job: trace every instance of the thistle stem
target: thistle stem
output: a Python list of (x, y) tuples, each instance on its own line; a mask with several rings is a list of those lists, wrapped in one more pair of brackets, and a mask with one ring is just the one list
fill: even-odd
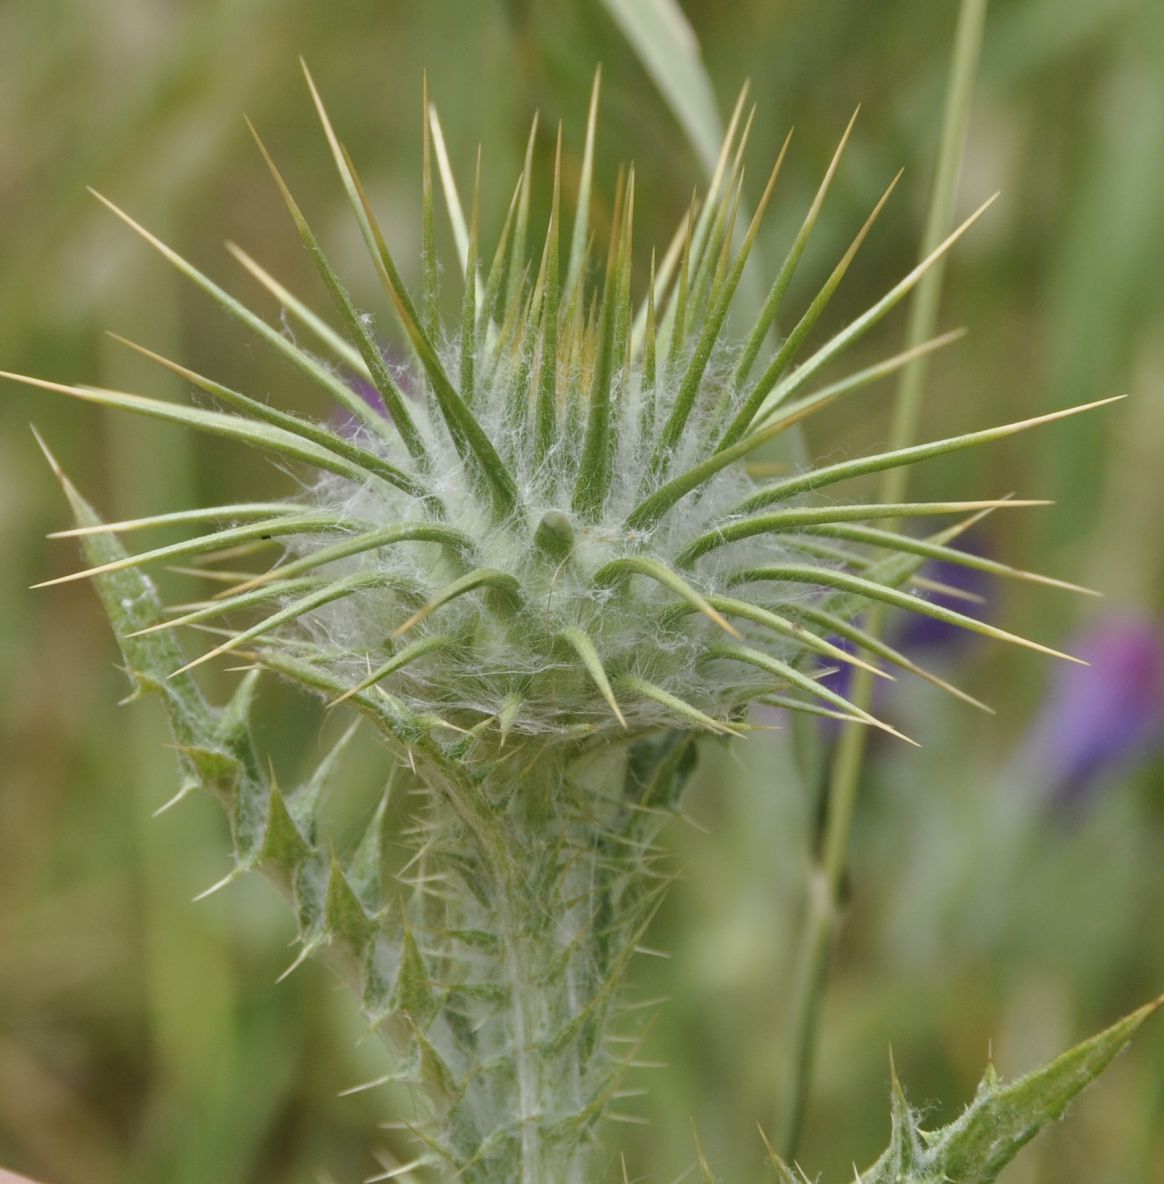
[[(822, 996), (842, 908), (841, 891), (869, 729), (849, 726), (841, 733), (827, 784), (823, 830), (808, 880), (804, 918), (794, 967), (783, 1080), (781, 1084), (777, 1147), (792, 1161), (801, 1137), (817, 1047)], [(923, 259), (944, 239), (951, 221), (988, 0), (961, 0), (946, 92), (941, 138), (920, 253)], [(903, 370), (895, 398), (891, 448), (906, 447), (916, 437), (928, 359), (920, 356)], [(905, 348), (914, 348), (933, 335), (936, 325), (945, 259), (939, 259), (921, 279), (911, 299)], [(878, 496), (889, 503), (905, 499), (909, 469), (902, 467), (883, 472)], [(850, 699), (859, 710), (870, 710), (874, 680), (866, 670), (856, 669)], [(885, 611), (876, 607), (870, 611), (867, 629), (877, 639), (883, 635)]]

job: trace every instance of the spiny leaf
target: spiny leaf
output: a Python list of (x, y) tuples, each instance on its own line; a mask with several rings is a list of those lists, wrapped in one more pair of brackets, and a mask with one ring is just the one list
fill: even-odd
[(226, 595), (236, 595), (275, 580), (282, 580), (324, 567), (336, 561), (406, 542), (427, 542), (439, 544), (455, 562), (462, 563), (473, 555), (474, 545), (467, 535), (455, 529), (441, 525), (421, 522), (417, 524), (400, 524), (354, 534), (351, 538), (322, 548), (251, 578), (231, 589)]
[(254, 517), (267, 517), (302, 514), (303, 507), (290, 502), (270, 502), (266, 503), (240, 503), (184, 510), (117, 522), (105, 522), (53, 532), (46, 536), (53, 539), (75, 537), (99, 533), (120, 533), (156, 527), (208, 521), (229, 521)]
[(535, 464), (543, 461), (552, 447), (556, 434), (559, 306), (559, 233), (560, 209), (562, 133), (560, 125), (556, 145), (553, 190), (551, 209), (543, 258), (544, 293), (541, 303), (541, 359), (533, 437)]
[(495, 590), (510, 607), (516, 607), (520, 602), (520, 584), (511, 574), (488, 568), (480, 568), (472, 571), (447, 585), (432, 596), (424, 606), (411, 616), (392, 633), (394, 637), (402, 636), (427, 618), (432, 612), (460, 596), (481, 587)]
[[(383, 354), (366, 320), (360, 316), (326, 257), (307, 221), (254, 126), (248, 121), (248, 126), (295, 225), (303, 245), (311, 256), (345, 323), (357, 342), (362, 359), (409, 453), (416, 458), (427, 458), (424, 443), (408, 411), (402, 394), (386, 365)], [(368, 404), (357, 393), (349, 390), (344, 405), (361, 419), (368, 423)]]
[(731, 521), (693, 540), (676, 558), (676, 565), (687, 568), (700, 557), (721, 546), (763, 534), (791, 531), (830, 523), (908, 517), (924, 517), (984, 509), (1039, 507), (1052, 504), (1044, 500), (1025, 500), (1008, 498), (985, 501), (907, 503), (866, 503), (799, 507)]
[[(937, 248), (902, 279), (884, 296), (821, 347), (794, 371), (773, 388), (762, 406), (755, 413), (761, 418), (798, 390), (822, 368), (851, 345), (889, 313), (919, 281), (923, 276), (985, 212), (996, 199), (996, 195), (986, 201), (941, 243)], [(747, 428), (746, 422), (737, 428), (741, 432)], [(720, 445), (730, 444), (731, 440), (726, 437)]]
[(614, 560), (595, 573), (593, 579), (597, 586), (611, 586), (632, 574), (639, 574), (651, 579), (675, 593), (705, 615), (714, 623), (734, 637), (740, 637), (739, 632), (709, 603), (707, 599), (679, 575), (659, 561), (646, 556), (630, 556)]
[(567, 268), (564, 289), (568, 295), (580, 290), (589, 234), (589, 221), (594, 155), (597, 127), (597, 116), (601, 83), (601, 65), (595, 71), (591, 92), (583, 157), (576, 196), (576, 213), (572, 233), (569, 260)]
[[(703, 323), (695, 348), (652, 459), (652, 470), (659, 471), (681, 437), (693, 407), (715, 344), (722, 329), (781, 169), (791, 137), (790, 132), (780, 150), (759, 203), (730, 272), (721, 285)], [(731, 243), (730, 232), (724, 242)]]
[(834, 708), (916, 746), (916, 743), (835, 692), (786, 663), (766, 653), (745, 646), (714, 646), (705, 653), (708, 659), (724, 659), (751, 665), (773, 675), (780, 680), (830, 704)]
[(1095, 597), (1101, 594), (1081, 585), (1021, 569), (974, 553), (943, 546), (892, 531), (857, 525), (822, 524), (806, 527), (810, 532), (829, 537), (844, 539), (886, 549), (913, 553), (928, 559), (954, 564), (996, 575)]
[(922, 354), (941, 347), (961, 337), (962, 331), (955, 331), (854, 374), (797, 401), (777, 413), (773, 421), (751, 432), (735, 444), (717, 452), (660, 487), (627, 517), (627, 529), (649, 529), (673, 506), (690, 492), (706, 484), (717, 474), (810, 415), (822, 409), (838, 397), (856, 390), (892, 373)]
[(439, 175), (451, 226), (461, 271), (465, 271), (468, 263), (470, 234), (461, 203), (436, 107), (430, 102), (425, 110), (431, 130), (432, 147), (436, 157)]
[(398, 578), (396, 574), (375, 571), (359, 573), (342, 579), (331, 581), (314, 591), (296, 600), (254, 625), (230, 636), (227, 641), (187, 663), (177, 673), (183, 673), (254, 639), (262, 636), (283, 624), (299, 618), (325, 605), (368, 589), (394, 583)]
[(867, 235), (887, 202), (901, 176), (900, 171), (892, 180), (843, 256), (811, 302), (808, 308), (783, 342), (762, 375), (755, 383), (720, 442), (719, 448), (728, 447), (745, 433), (769, 394), (824, 311)]
[(994, 709), (950, 683), (918, 665), (906, 656), (866, 630), (860, 628), (837, 614), (813, 607), (798, 605), (796, 609), (797, 615), (820, 625), (834, 635), (848, 640), (866, 651), (907, 671), (988, 714), (995, 714)]
[(359, 482), (369, 470), (419, 500), (428, 499), (428, 492), (408, 475), (383, 461), (362, 467), (364, 455), (376, 462), (374, 455), (360, 450), (361, 464), (347, 460), (341, 453), (341, 441), (336, 440), (323, 447), (295, 432), (238, 416), (175, 404), (127, 393), (83, 386), (71, 386), (0, 370), (0, 377), (101, 405), (129, 411), (234, 439), (296, 460), (300, 460)]
[(275, 582), (226, 599), (201, 602), (193, 606), (173, 606), (188, 609), (178, 615), (161, 621), (132, 635), (138, 636), (163, 630), (174, 629), (204, 622), (228, 613), (249, 608), (284, 596), (319, 587), (322, 582), (317, 578), (307, 578)]
[(277, 785), (270, 786), (268, 815), (260, 855), (260, 859), (273, 866), (288, 884), (294, 871), (309, 854), (310, 848), (297, 826)]
[[(723, 596), (710, 596), (709, 603), (724, 614), (736, 616), (762, 626), (803, 646), (823, 656), (865, 669), (875, 676), (892, 681), (892, 676), (815, 634), (803, 625), (789, 620), (770, 610), (751, 602)], [(693, 611), (690, 605), (677, 606), (676, 612)]]
[(870, 579), (830, 569), (793, 565), (745, 570), (734, 574), (728, 582), (733, 586), (759, 581), (798, 582), (839, 589), (939, 620), (988, 637), (1020, 646), (1074, 663), (1086, 665), (1082, 660), (1008, 632), (950, 609), (926, 601)]
[(371, 375), (360, 352), (264, 268), (248, 253), (235, 243), (229, 241), (225, 244), (229, 253), (301, 323), (315, 335), (334, 355), (354, 372), (370, 381)]
[(742, 389), (764, 340), (775, 321), (786, 293), (820, 212), (860, 110), (858, 105), (843, 133), (820, 185), (790, 249), (774, 281), (759, 315), (753, 326), (733, 375), (733, 386), (738, 390)]
[(1101, 407), (1125, 398), (1121, 395), (1108, 398), (993, 428), (833, 464), (805, 472), (768, 486), (736, 507), (733, 513), (748, 513), (809, 490), (815, 490), (845, 479), (882, 471), (895, 466), (914, 463), (984, 443), (996, 441), (1029, 429)]
[(580, 629), (570, 627), (561, 631), (559, 636), (573, 648), (585, 666), (588, 672), (623, 728), (627, 728), (627, 723), (615, 697), (601, 659), (590, 638)]
[(90, 192), (182, 273), (215, 300), (222, 308), (271, 345), (298, 369), (354, 414), (375, 433), (387, 440), (393, 439), (393, 427), (362, 400), (343, 382), (309, 353), (265, 322), (103, 195), (91, 188)]
[(449, 380), (405, 287), (353, 165), (337, 138), (318, 92), (305, 65), (301, 63), (322, 126), (380, 280), (393, 305), (396, 314), (432, 385), (438, 405), (456, 445), (487, 489), (499, 518), (508, 516), (516, 506), (517, 494), (513, 479), (480, 425)]
[(635, 694), (641, 695), (654, 701), (674, 712), (682, 719), (690, 720), (701, 727), (718, 734), (741, 735), (738, 730), (723, 722), (716, 720), (692, 705), (662, 688), (644, 679), (631, 676), (624, 676), (617, 680), (617, 685)]
[(219, 550), (239, 542), (270, 539), (283, 535), (294, 534), (327, 533), (346, 530), (352, 525), (349, 521), (331, 514), (316, 512), (279, 516), (242, 526), (225, 528), (207, 535), (132, 555), (122, 553), (121, 557), (95, 567), (43, 582), (35, 587), (46, 587), (173, 558)]
[(479, 148), (477, 158), (467, 252), (464, 268), (459, 382), (462, 397), (468, 407), (472, 407), (475, 400), (476, 321), (480, 282), (478, 272), (480, 191), (481, 187), (481, 153)]
[(338, 938), (348, 950), (362, 958), (365, 951), (374, 938), (377, 928), (375, 921), (369, 916), (350, 885), (333, 851), (328, 876), (324, 914), (329, 939), (334, 941)]
[(945, 1176), (962, 1184), (988, 1184), (1044, 1123), (1061, 1118), (1071, 1100), (1101, 1073), (1130, 1040), (1142, 1023), (1162, 1005), (1160, 998), (1134, 1012), (1102, 1032), (1076, 1046), (1041, 1069), (1008, 1084), (998, 1085), (985, 1078), (981, 1092), (963, 1116), (938, 1136), (933, 1145), (933, 1153)]
[(936, 1132), (921, 1132), (893, 1074), (893, 1140), (889, 1149), (861, 1178), (862, 1184), (938, 1184), (943, 1181), (955, 1181), (959, 1184), (993, 1184), (1002, 1170), (1046, 1123), (1061, 1118), (1070, 1102), (1108, 1066), (1146, 1019), (1164, 1003), (1164, 997), (1145, 1006), (1041, 1068), (1011, 1083), (1001, 1083), (989, 1067), (972, 1102), (958, 1119)]
[[(443, 512), (441, 506), (418, 482), (387, 462), (382, 457), (331, 429), (278, 409), (208, 378), (139, 344), (111, 332), (110, 337), (203, 390), (217, 400), (319, 445), (324, 449), (352, 462), (352, 466), (344, 470), (332, 469), (344, 475), (364, 471), (405, 489), (425, 503), (437, 517)], [(224, 431), (219, 434), (248, 439), (236, 432)], [(312, 460), (317, 466), (327, 468), (320, 460)], [(171, 418), (159, 412), (160, 418)]]
[(453, 642), (450, 638), (440, 635), (430, 635), (407, 645), (349, 690), (331, 701), (328, 706), (333, 707), (355, 695), (368, 689), (388, 676), (427, 654), (448, 648)]
[[(619, 229), (612, 239), (602, 297), (601, 316), (597, 347), (598, 351), (589, 396), (586, 428), (573, 501), (575, 510), (589, 520), (598, 519), (605, 505), (613, 475), (614, 442), (611, 419), (613, 398), (612, 377), (615, 361), (614, 354), (618, 279), (617, 263), (620, 257), (624, 234), (629, 234), (629, 202), (625, 202), (622, 219), (618, 219), (618, 203), (616, 203), (616, 225)], [(633, 175), (629, 187), (633, 195)]]

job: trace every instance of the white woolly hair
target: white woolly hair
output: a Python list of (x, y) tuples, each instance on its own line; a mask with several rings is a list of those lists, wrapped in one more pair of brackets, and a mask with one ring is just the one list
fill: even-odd
[[(595, 586), (594, 575), (614, 559), (649, 556), (670, 567), (693, 538), (733, 521), (730, 510), (757, 488), (740, 461), (727, 467), (679, 503), (650, 530), (631, 530), (624, 524), (631, 511), (662, 484), (649, 465), (658, 436), (654, 423), (645, 422), (642, 366), (628, 365), (612, 382), (621, 424), (612, 485), (600, 518), (586, 523), (568, 512), (582, 451), (582, 431), (562, 432), (536, 469), (523, 422), (515, 425), (511, 411), (514, 365), (482, 348), (475, 359), (479, 385), (472, 411), (518, 482), (520, 516), (498, 523), (446, 431), (426, 423), (425, 444), (433, 459), (423, 478), (445, 510), (444, 520), (475, 541), (475, 565), (510, 574), (520, 588), (521, 605), (507, 612), (480, 589), (445, 603), (407, 633), (406, 642), (440, 636), (451, 641), (384, 679), (379, 688), (415, 714), (436, 713), (459, 726), (472, 726), (521, 701), (506, 726), (527, 736), (624, 730), (575, 652), (552, 640), (568, 629), (580, 629), (591, 638), (608, 671), (646, 679), (717, 720), (739, 718), (753, 699), (772, 690), (772, 677), (753, 667), (708, 656), (709, 647), (728, 638), (721, 627), (694, 610), (678, 613), (675, 594), (644, 576), (634, 576), (621, 588)], [(409, 541), (337, 560), (321, 570), (336, 579), (375, 572), (385, 583), (350, 595), (300, 617), (297, 622), (343, 682), (354, 685), (400, 648), (392, 633), (434, 592), (463, 574), (438, 543)], [(355, 482), (329, 474), (307, 491), (305, 502), (375, 528), (430, 520), (425, 504), (381, 481)], [(729, 349), (720, 346), (713, 354), (672, 470), (682, 471), (723, 416), (712, 422), (713, 408), (731, 397)], [(731, 567), (776, 565), (797, 559), (794, 536), (768, 534), (731, 544)], [(552, 562), (533, 542), (543, 515), (556, 513), (572, 519), (573, 537), (568, 556)], [(651, 697), (618, 695), (627, 730), (640, 731), (674, 720), (674, 713)], [(683, 575), (705, 597), (727, 591), (722, 548)], [(757, 630), (748, 643), (779, 659), (796, 662), (806, 652), (767, 631)], [(382, 440), (362, 428), (355, 439), (408, 471), (411, 460), (401, 447), (388, 456)], [(335, 535), (293, 537), (287, 549), (297, 559), (336, 541)], [(675, 379), (663, 372), (656, 395), (660, 423), (673, 400)], [(406, 368), (399, 383), (404, 390), (424, 390), (424, 376)], [(588, 376), (559, 372), (559, 390), (578, 389)], [(812, 596), (801, 585), (782, 585), (782, 596), (793, 602)], [(457, 374), (457, 356), (446, 347), (442, 360), (451, 376)], [(682, 358), (670, 371), (682, 375)]]

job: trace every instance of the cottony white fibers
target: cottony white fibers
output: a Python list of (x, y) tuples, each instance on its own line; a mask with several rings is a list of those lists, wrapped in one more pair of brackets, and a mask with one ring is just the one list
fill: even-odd
[[(690, 540), (733, 519), (731, 509), (756, 488), (740, 464), (726, 468), (647, 531), (627, 528), (626, 518), (663, 480), (648, 471), (653, 439), (639, 431), (642, 375), (636, 367), (611, 384), (614, 399), (629, 409), (611, 491), (600, 517), (590, 522), (569, 513), (572, 479), (581, 461), (580, 440), (563, 437), (535, 469), (521, 426), (508, 422), (509, 366), (502, 371), (474, 401), (474, 414), (515, 476), (523, 509), (501, 521), (495, 520), (448, 436), (430, 439), (429, 486), (443, 511), (433, 522), (455, 524), (468, 543), (464, 554), (454, 554), (437, 542), (411, 542), (362, 550), (313, 570), (325, 582), (367, 575), (382, 581), (299, 617), (296, 624), (318, 645), (317, 655), (339, 679), (354, 686), (406, 646), (429, 641), (433, 649), (383, 679), (380, 688), (414, 713), (433, 711), (466, 728), (500, 715), (508, 701), (521, 700), (508, 725), (511, 733), (576, 736), (579, 725), (596, 732), (639, 731), (667, 722), (674, 714), (652, 697), (624, 693), (617, 698), (624, 720), (620, 721), (562, 634), (578, 629), (590, 638), (611, 678), (623, 673), (649, 680), (716, 719), (732, 719), (773, 681), (759, 670), (740, 665), (726, 677), (722, 662), (706, 657), (709, 646), (732, 635), (697, 610), (677, 617), (675, 593), (649, 576), (633, 575), (620, 587), (594, 579), (614, 560), (647, 559), (671, 569)], [(327, 477), (299, 502), (350, 524), (349, 531), (290, 539), (286, 557), (303, 561), (351, 535), (430, 521), (423, 506), (391, 485)], [(447, 601), (400, 637), (394, 634), (437, 591), (478, 568), (513, 578), (513, 605), (476, 590)], [(777, 566), (799, 557), (794, 541), (769, 533), (732, 548), (735, 567)], [(704, 598), (727, 594), (726, 577), (718, 554), (683, 576)], [(572, 536), (563, 554), (547, 554), (533, 539), (547, 514)], [(756, 630), (758, 643), (776, 658), (794, 658), (802, 648), (785, 638)], [(410, 458), (360, 430), (353, 439), (407, 470)], [(706, 387), (709, 403), (722, 394), (726, 366), (712, 365)], [(423, 390), (424, 375), (408, 374), (400, 383), (405, 390)], [(694, 423), (694, 436), (704, 439), (712, 427), (704, 413)], [(487, 372), (492, 358), (484, 348), (475, 359), (477, 372)], [(668, 407), (670, 391), (661, 383), (658, 402)], [(443, 359), (451, 373), (456, 358)]]

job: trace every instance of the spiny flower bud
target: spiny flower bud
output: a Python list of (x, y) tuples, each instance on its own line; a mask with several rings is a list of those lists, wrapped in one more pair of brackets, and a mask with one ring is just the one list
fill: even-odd
[[(235, 253), (329, 354), (326, 361), (264, 321), (126, 215), (111, 207), (181, 272), (319, 387), (325, 404), (319, 422), (281, 409), (135, 346), (212, 398), (215, 409), (27, 378), (31, 384), (245, 442), (319, 474), (288, 501), (222, 505), (103, 526), (70, 487), (91, 567), (71, 578), (94, 576), (136, 681), (166, 698), (186, 772), (221, 796), (232, 818), (236, 871), (258, 866), (287, 892), (299, 919), (302, 953), (322, 956), (349, 982), (419, 1098), (422, 1159), (471, 1184), (589, 1180), (584, 1164), (619, 1078), (632, 1059), (610, 1045), (622, 977), (665, 886), (652, 841), (690, 773), (696, 733), (738, 734), (757, 701), (887, 727), (819, 680), (829, 662), (868, 663), (836, 640), (912, 672), (918, 668), (857, 624), (870, 603), (899, 607), (1007, 641), (1022, 639), (919, 597), (907, 586), (926, 560), (948, 560), (1056, 585), (949, 546), (971, 522), (1016, 500), (875, 505), (818, 496), (846, 480), (998, 439), (1071, 411), (771, 478), (758, 451), (821, 408), (853, 394), (959, 336), (951, 334), (819, 386), (818, 375), (895, 307), (980, 213), (981, 209), (868, 310), (792, 366), (893, 188), (894, 181), (788, 335), (770, 346), (783, 301), (849, 137), (850, 125), (761, 308), (743, 333), (729, 333), (735, 298), (788, 148), (786, 140), (751, 218), (743, 199), (744, 97), (737, 106), (707, 196), (685, 219), (634, 300), (634, 170), (619, 180), (605, 267), (591, 267), (589, 210), (598, 90), (595, 84), (570, 244), (562, 244), (561, 134), (545, 241), (528, 259), (529, 158), (489, 263), (480, 252), (478, 174), (467, 219), (442, 157), (440, 172), (459, 241), (460, 324), (441, 336), (430, 157), (444, 148), (426, 99), (421, 291), (406, 288), (359, 178), (311, 85), (325, 135), (374, 268), (410, 352), (403, 368), (390, 366), (370, 318), (355, 306), (262, 143), (273, 178), (332, 298), (343, 332), (332, 329), (242, 253)], [(337, 859), (316, 814), (324, 772), (287, 797), (264, 777), (245, 731), (252, 679), (222, 713), (206, 706), (187, 674), (193, 665), (230, 652), (366, 714), (429, 796), (410, 836), (417, 853), (407, 901), (381, 883), (379, 818), (350, 859)], [(141, 568), (150, 563), (263, 548), (281, 546), (280, 560), (165, 620)], [(192, 539), (128, 556), (110, 534), (181, 522), (209, 526)], [(226, 641), (184, 666), (169, 635), (178, 626), (230, 622)], [(924, 540), (872, 523), (968, 514)], [(342, 430), (326, 425), (337, 406), (351, 419)]]

